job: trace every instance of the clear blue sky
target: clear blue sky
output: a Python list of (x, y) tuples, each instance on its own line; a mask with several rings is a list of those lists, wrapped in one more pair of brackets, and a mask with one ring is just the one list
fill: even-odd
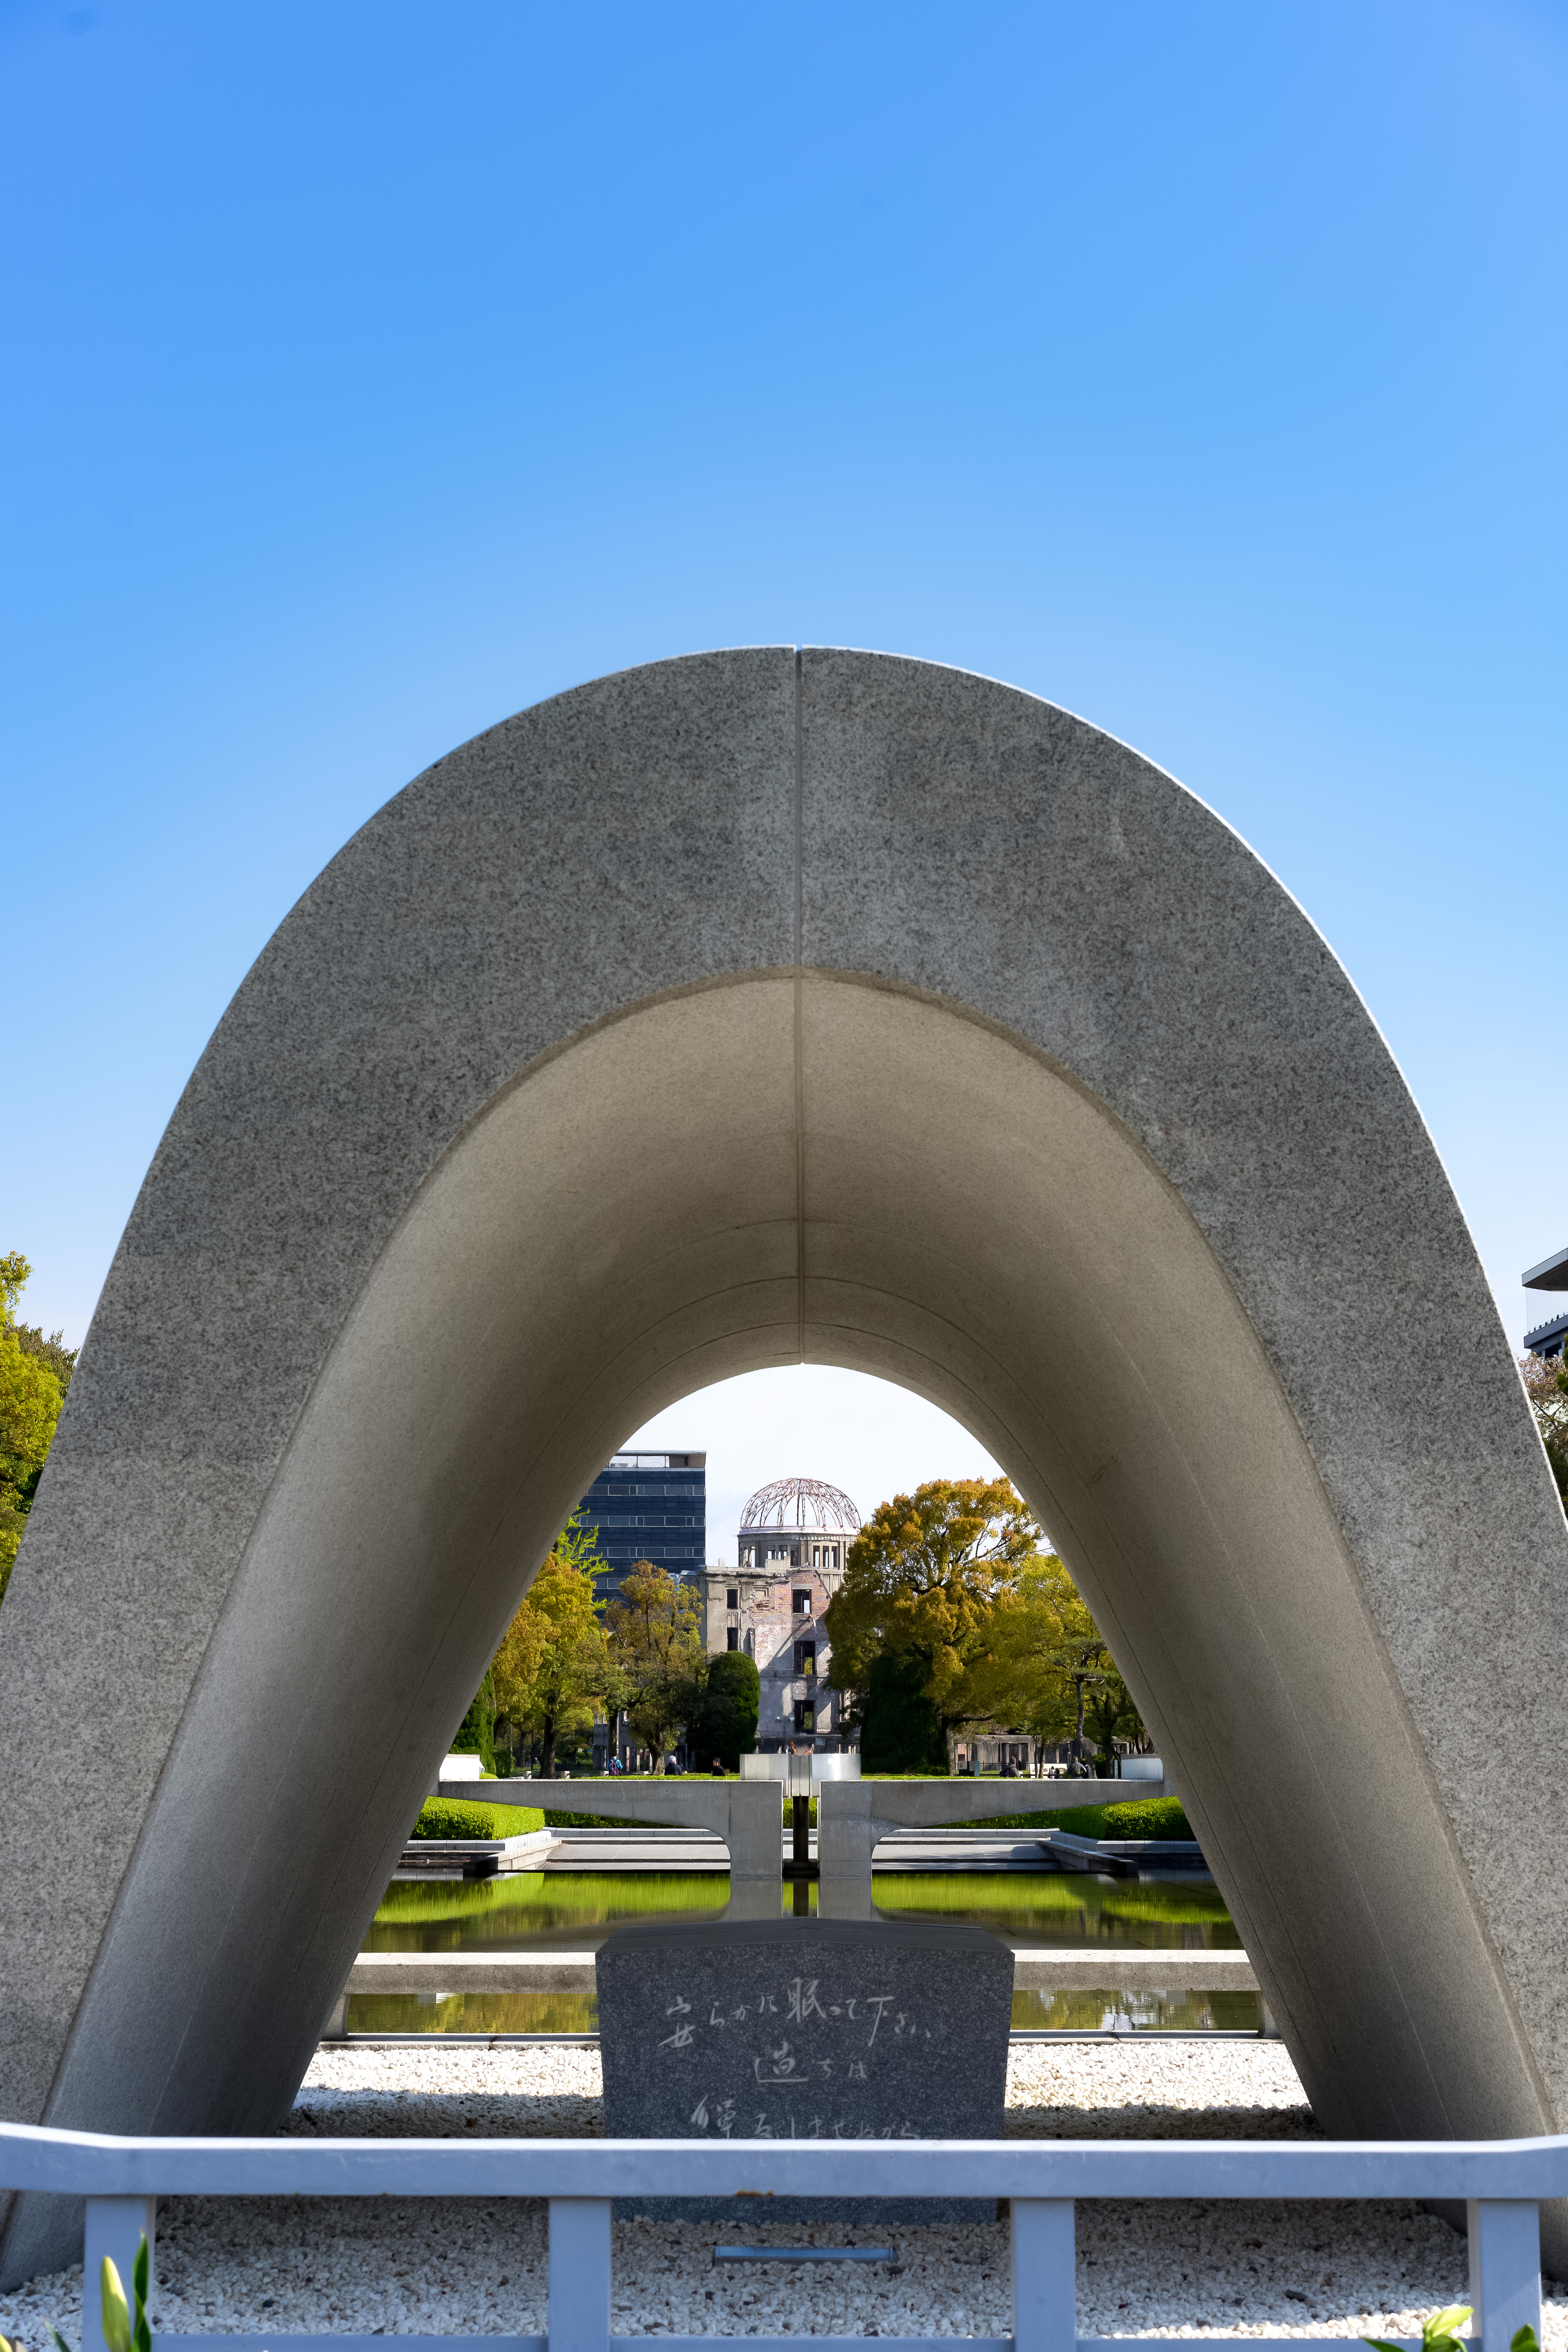
[(1162, 761), (1240, 830), (1300, 898), (1362, 987), (1433, 1126), (1514, 1334), (1551, 1308), (1517, 1289), (1519, 1268), (1568, 1239), (1562, 973), (1568, 844), (1562, 751), (1567, 16), (1542, 0), (1033, 1), (1033, 5), (538, 5), (517, 0), (97, 0), (86, 7), (0, 0), (0, 249), (4, 257), (4, 782), (8, 891), (7, 1131), (0, 1243), (34, 1259), (28, 1313), (79, 1337), (150, 1153), (202, 1044), (264, 940), (318, 868), (374, 809), (437, 755), (513, 709), (597, 673), (697, 647), (757, 641), (848, 642), (974, 667), (1067, 704)]

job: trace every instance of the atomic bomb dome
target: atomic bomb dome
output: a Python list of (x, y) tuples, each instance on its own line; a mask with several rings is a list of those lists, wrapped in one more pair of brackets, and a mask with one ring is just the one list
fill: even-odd
[(854, 1532), (860, 1526), (860, 1515), (849, 1496), (826, 1482), (795, 1476), (773, 1482), (751, 1496), (741, 1517), (742, 1541), (751, 1533), (785, 1528)]
[(849, 1545), (862, 1522), (857, 1505), (844, 1491), (823, 1480), (794, 1475), (773, 1481), (753, 1494), (744, 1507), (738, 1533), (736, 1569), (710, 1568), (705, 1573), (707, 1643), (710, 1653), (740, 1650), (755, 1660), (762, 1681), (757, 1747), (763, 1752), (794, 1744), (840, 1746), (842, 1702), (825, 1681), (829, 1650), (821, 1617), (842, 1580)]

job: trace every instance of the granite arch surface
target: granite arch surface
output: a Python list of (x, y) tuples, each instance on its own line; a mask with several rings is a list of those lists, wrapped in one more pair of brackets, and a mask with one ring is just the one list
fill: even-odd
[[(1351, 983), (1301, 911), (1236, 835), (1167, 775), (1076, 717), (991, 680), (889, 656), (764, 646), (659, 664), (584, 686), (493, 728), (416, 779), (349, 842), (285, 920), (226, 1013), (167, 1129), (105, 1286), (0, 1623), (0, 1915), (7, 1959), (0, 2113), (86, 2127), (177, 2133), (266, 2130), (285, 2112), (438, 1758), (520, 1591), (596, 1465), (654, 1410), (719, 1377), (803, 1359), (853, 1366), (917, 1389), (958, 1415), (1007, 1465), (1071, 1561), (1157, 1734), (1320, 2115), (1331, 2131), (1398, 2137), (1537, 2133), (1568, 2117), (1568, 2036), (1560, 1997), (1568, 1911), (1541, 1827), (1568, 1712), (1568, 1533), (1472, 1244), (1415, 1104)], [(8, 2221), (6, 2278), (73, 2258), (67, 2218), (25, 2199)]]

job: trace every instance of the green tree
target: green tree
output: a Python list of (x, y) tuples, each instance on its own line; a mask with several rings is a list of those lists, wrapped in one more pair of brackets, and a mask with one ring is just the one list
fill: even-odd
[(1117, 1738), (1140, 1738), (1143, 1727), (1126, 1685), (1065, 1563), (1052, 1553), (1027, 1560), (966, 1649), (964, 1679), (953, 1700), (970, 1721), (1027, 1731), (1047, 1745), (1071, 1738), (1080, 1757), (1089, 1751), (1088, 1729), (1100, 1754), (1110, 1759)]
[(710, 1660), (702, 1696), (694, 1720), (689, 1728), (689, 1749), (693, 1769), (701, 1770), (716, 1757), (730, 1770), (737, 1772), (741, 1755), (754, 1752), (760, 1709), (760, 1675), (753, 1659), (740, 1651), (721, 1653)]
[(30, 1264), (20, 1251), (0, 1255), (0, 1323), (8, 1328), (14, 1326), (20, 1292), (25, 1287), (32, 1271)]
[(1084, 1718), (1094, 1738), (1095, 1751), (1100, 1769), (1109, 1776), (1113, 1772), (1116, 1739), (1124, 1738), (1137, 1743), (1147, 1735), (1137, 1706), (1108, 1649), (1102, 1649), (1102, 1670), (1085, 1686)]
[(709, 1664), (702, 1637), (700, 1603), (696, 1593), (648, 1560), (635, 1562), (605, 1612), (605, 1621), (626, 1695), (625, 1712), (638, 1738), (653, 1754), (658, 1770), (681, 1727), (696, 1719), (701, 1702)]
[(872, 1657), (867, 1675), (860, 1717), (861, 1769), (868, 1773), (946, 1774), (949, 1763), (943, 1722), (925, 1691), (926, 1662), (921, 1654), (882, 1652)]
[(1071, 1635), (1098, 1634), (1064, 1564), (1055, 1554), (1043, 1554), (1023, 1562), (1013, 1588), (999, 1595), (995, 1605), (966, 1648), (963, 1685), (955, 1701), (968, 1722), (1026, 1732), (1045, 1744), (1055, 1745), (1072, 1736), (1076, 1718), (1074, 1690), (1063, 1671), (1065, 1648)]
[(68, 1388), (79, 1351), (65, 1348), (61, 1329), (46, 1335), (40, 1328), (19, 1323), (16, 1316), (20, 1294), (33, 1269), (21, 1253), (14, 1252), (0, 1257), (0, 1327), (13, 1330), (24, 1353), (35, 1359), (54, 1375), (63, 1397)]
[(540, 1769), (546, 1778), (554, 1775), (557, 1741), (592, 1720), (592, 1702), (604, 1695), (610, 1677), (610, 1660), (594, 1582), (604, 1564), (597, 1552), (595, 1530), (584, 1530), (574, 1514), (562, 1531), (531, 1583), (491, 1662), (479, 1696), (489, 1696), (492, 1748), (496, 1724), (504, 1720), (540, 1740)]
[(451, 1753), (479, 1756), (486, 1771), (495, 1770), (494, 1737), (497, 1717), (488, 1675), (471, 1702), (451, 1743)]
[(1561, 1498), (1568, 1508), (1568, 1372), (1562, 1359), (1545, 1360), (1528, 1353), (1520, 1360), (1521, 1372)]
[(0, 1256), (0, 1600), (4, 1599), (63, 1402), (63, 1383), (44, 1351), (53, 1348), (66, 1364), (67, 1383), (75, 1353), (60, 1349), (58, 1333), (39, 1348), (31, 1343), (43, 1336), (17, 1327), (15, 1308), (32, 1268), (20, 1252)]
[[(1039, 1530), (1009, 1481), (936, 1480), (880, 1506), (849, 1548), (843, 1583), (825, 1615), (831, 1649), (828, 1679), (837, 1689), (862, 1693), (862, 1755), (871, 1716), (870, 1680), (874, 1660), (884, 1655), (921, 1663), (921, 1690), (945, 1732), (971, 1717), (964, 1685), (966, 1653), (1039, 1541)], [(884, 1679), (885, 1706), (903, 1685)]]
[[(1081, 1759), (1089, 1753), (1089, 1743), (1086, 1738), (1086, 1721), (1094, 1712), (1094, 1701), (1111, 1675), (1120, 1683), (1109, 1649), (1096, 1627), (1085, 1633), (1068, 1633), (1058, 1656), (1064, 1685), (1074, 1693), (1075, 1717), (1072, 1741), (1075, 1753)], [(1112, 1718), (1121, 1711), (1112, 1696)]]

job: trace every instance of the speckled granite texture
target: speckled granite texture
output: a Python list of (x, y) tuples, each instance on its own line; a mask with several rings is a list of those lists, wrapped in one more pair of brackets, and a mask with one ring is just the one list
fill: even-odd
[[(818, 1918), (707, 1922), (635, 1921), (619, 1927), (597, 1950), (596, 1971), (606, 2135), (616, 2138), (735, 2137), (983, 2140), (1000, 2137), (1005, 2103), (1013, 1988), (1012, 1956), (997, 1937), (964, 1922)], [(994, 2204), (950, 2196), (879, 2200), (849, 2195), (824, 2206), (808, 2198), (780, 2195), (766, 2200), (777, 2221), (939, 2222), (994, 2219)], [(617, 2197), (616, 2217), (707, 2218), (736, 2210), (732, 2197)]]
[[(654, 1409), (718, 1377), (806, 1355), (898, 1379), (957, 1412), (1009, 1466), (1070, 1559), (1154, 1727), (1325, 2127), (1383, 2134), (1520, 2133), (1556, 2127), (1568, 2091), (1568, 1904), (1540, 1816), (1568, 1729), (1568, 1535), (1471, 1243), (1415, 1105), (1352, 986), (1300, 909), (1231, 832), (1159, 770), (1059, 709), (967, 674), (865, 654), (763, 647), (666, 663), (594, 683), (508, 720), (417, 778), (347, 845), (280, 928), (233, 1002), (171, 1122), (104, 1289), (0, 1625), (0, 1927), (7, 1958), (0, 2111), (64, 2124), (174, 2132), (263, 2128), (283, 2116), (438, 1757), (526, 1578), (595, 1466)], [(37, 2207), (11, 2217), (5, 2275), (69, 2259), (69, 2219)], [(87, 1719), (95, 1735), (61, 1781), (58, 1724)]]

